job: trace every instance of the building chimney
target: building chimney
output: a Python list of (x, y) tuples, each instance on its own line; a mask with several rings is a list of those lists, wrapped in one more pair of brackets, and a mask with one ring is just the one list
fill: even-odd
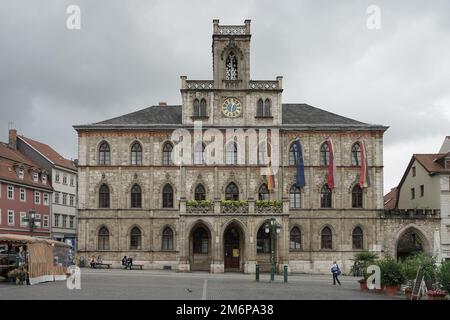
[(9, 132), (9, 147), (15, 150), (17, 149), (17, 130), (15, 129), (10, 129)]
[(159, 102), (159, 106), (167, 106), (167, 102)]

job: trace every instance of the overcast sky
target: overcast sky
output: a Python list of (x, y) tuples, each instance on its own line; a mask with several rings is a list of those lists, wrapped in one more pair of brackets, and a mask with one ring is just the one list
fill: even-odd
[[(450, 1), (316, 1), (260, 1), (223, 1), (140, 1), (134, 0), (100, 1), (2, 0), (0, 6), (0, 140), (7, 141), (8, 122), (12, 121), (19, 133), (49, 144), (66, 157), (77, 158), (77, 136), (71, 125), (97, 122), (165, 101), (171, 104), (181, 104), (179, 75), (186, 75), (190, 79), (212, 79), (211, 37), (213, 18), (219, 18), (221, 24), (242, 24), (245, 18), (252, 19), (251, 70), (252, 79), (273, 79), (278, 75), (284, 76), (283, 103), (305, 103), (364, 122), (390, 126), (384, 141), (384, 191), (398, 184), (412, 153), (437, 153), (445, 135), (450, 135)], [(73, 3), (81, 8), (81, 30), (68, 30), (66, 9)], [(377, 4), (381, 10), (381, 30), (367, 29), (367, 6)]]

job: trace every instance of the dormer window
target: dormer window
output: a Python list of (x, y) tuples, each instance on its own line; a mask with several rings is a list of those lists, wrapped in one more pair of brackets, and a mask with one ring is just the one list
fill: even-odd
[(46, 174), (42, 174), (41, 180), (42, 178), (42, 184), (47, 184), (47, 175)]
[(24, 168), (19, 168), (18, 171), (18, 175), (19, 179), (24, 179)]
[(38, 181), (39, 176), (38, 172), (35, 171), (34, 170), (32, 174), (33, 182), (37, 183)]

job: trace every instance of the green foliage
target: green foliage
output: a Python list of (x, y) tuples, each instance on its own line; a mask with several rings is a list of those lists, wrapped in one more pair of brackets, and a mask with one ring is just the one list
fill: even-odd
[(188, 200), (186, 204), (188, 208), (189, 207), (208, 207), (212, 205), (213, 205), (213, 201), (209, 200)]
[(257, 200), (255, 203), (257, 207), (281, 207), (282, 205), (283, 204), (281, 200)]
[(376, 264), (375, 263), (378, 259), (379, 258), (377, 254), (367, 251), (363, 251), (354, 255), (354, 263), (351, 269), (350, 274), (354, 274), (352, 275), (357, 276), (363, 275), (366, 280), (369, 275), (367, 273), (367, 267), (372, 264)]
[(450, 261), (445, 261), (440, 267), (437, 273), (437, 279), (441, 288), (445, 290), (449, 293), (450, 293)]
[(381, 283), (387, 285), (401, 285), (405, 279), (402, 270), (402, 265), (390, 257), (377, 261), (377, 265), (381, 268)]
[(225, 206), (225, 207), (230, 206), (234, 206), (241, 207), (249, 205), (247, 201), (239, 200), (221, 200), (221, 206)]
[(411, 282), (415, 280), (420, 265), (423, 265), (424, 269), (424, 278), (426, 283), (428, 287), (431, 287), (431, 284), (435, 283), (436, 279), (436, 262), (434, 258), (426, 254), (422, 253), (417, 254), (409, 257), (403, 260), (401, 264), (402, 266), (402, 271), (406, 279)]

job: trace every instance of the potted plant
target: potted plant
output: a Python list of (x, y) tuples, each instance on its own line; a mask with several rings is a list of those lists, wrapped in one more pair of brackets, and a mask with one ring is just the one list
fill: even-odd
[(369, 275), (367, 272), (367, 267), (372, 264), (375, 264), (375, 262), (378, 258), (377, 254), (367, 251), (363, 251), (356, 254), (354, 258), (354, 263), (351, 269), (350, 273), (356, 276), (363, 276), (363, 278), (358, 281), (360, 285), (360, 290), (364, 291), (368, 290), (367, 283), (367, 279)]
[(412, 292), (412, 288), (410, 287), (406, 287), (404, 290), (405, 296), (407, 300), (411, 300)]
[(437, 280), (439, 284), (440, 287), (448, 293), (449, 291), (450, 293), (450, 261), (447, 261), (442, 264), (437, 272)]
[(428, 301), (429, 300), (445, 300), (446, 295), (447, 297), (447, 292), (440, 289), (435, 289), (433, 290), (427, 290)]
[(395, 295), (399, 290), (401, 285), (404, 281), (404, 277), (400, 263), (399, 263), (393, 259), (388, 257), (388, 258), (382, 260), (379, 265), (381, 270), (381, 283), (386, 286), (386, 291), (388, 295)]

